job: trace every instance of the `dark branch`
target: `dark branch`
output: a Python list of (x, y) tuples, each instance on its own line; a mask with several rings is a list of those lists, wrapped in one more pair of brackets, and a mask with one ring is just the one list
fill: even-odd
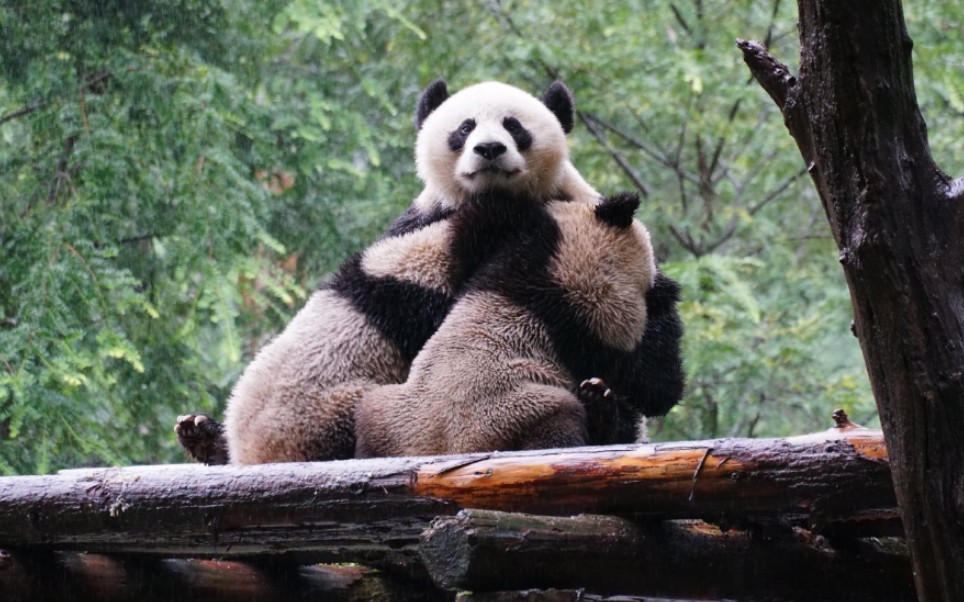
[(788, 178), (781, 184), (775, 188), (762, 199), (754, 205), (748, 209), (748, 214), (753, 215), (756, 213), (766, 205), (777, 198), (791, 186), (794, 182), (807, 173), (808, 169), (804, 168), (799, 171)]
[[(726, 142), (726, 135), (721, 135), (718, 140), (712, 156), (709, 168), (709, 175), (711, 179), (715, 181), (712, 177), (720, 163), (720, 157)], [(736, 100), (732, 106), (728, 114), (727, 126), (731, 125), (734, 121), (737, 114), (742, 103), (742, 97)]]
[(782, 0), (775, 0), (771, 14), (771, 21), (767, 28), (767, 34), (764, 43), (764, 47), (771, 47), (774, 37), (774, 28), (779, 9)]
[(790, 89), (796, 85), (796, 79), (790, 72), (787, 66), (781, 63), (769, 54), (765, 47), (757, 42), (738, 39), (737, 45), (743, 53), (744, 60), (754, 77), (773, 99), (781, 110), (785, 107)]
[(63, 154), (59, 160), (57, 170), (51, 183), (48, 192), (47, 201), (48, 205), (52, 204), (55, 200), (64, 182), (69, 182), (71, 175), (68, 168), (69, 160), (77, 140), (77, 135), (70, 135), (65, 140)]
[(581, 111), (577, 111), (577, 115), (581, 121), (593, 135), (605, 150), (610, 154), (617, 164), (630, 179), (639, 192), (645, 197), (649, 196), (648, 188), (640, 178), (634, 171), (627, 161), (609, 142), (604, 133), (600, 131), (591, 118), (590, 118)]
[(693, 34), (690, 27), (675, 4), (671, 4), (670, 8), (676, 20), (687, 34)]
[[(44, 107), (45, 103), (39, 101), (1, 116), (0, 117), (0, 125), (5, 123), (30, 114)], [(98, 93), (103, 93), (103, 83), (112, 76), (112, 72), (107, 71), (97, 73), (93, 74), (84, 81), (84, 85), (93, 92)]]
[(613, 133), (630, 145), (640, 150), (662, 165), (675, 171), (684, 179), (694, 184), (698, 184), (699, 180), (696, 175), (683, 171), (679, 163), (679, 151), (673, 151), (677, 154), (675, 158), (671, 157), (664, 153), (652, 149), (643, 141), (608, 121), (590, 113), (584, 113), (585, 118)]
[(15, 110), (0, 117), (0, 125), (31, 113), (35, 112), (43, 106), (41, 103), (34, 103), (34, 104)]

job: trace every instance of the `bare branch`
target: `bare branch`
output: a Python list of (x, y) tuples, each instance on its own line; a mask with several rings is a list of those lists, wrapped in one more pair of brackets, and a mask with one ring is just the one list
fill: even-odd
[[(647, 140), (647, 144), (652, 145), (655, 151), (651, 150), (645, 151), (658, 160), (667, 158), (670, 155), (660, 142), (658, 138), (651, 138)], [(643, 118), (635, 108), (625, 103), (624, 108), (631, 114), (643, 133), (648, 134), (650, 129)], [(608, 128), (609, 124), (600, 122)]]
[(790, 74), (788, 67), (771, 56), (763, 45), (757, 42), (738, 39), (737, 45), (743, 53), (745, 62), (755, 78), (776, 103), (781, 110), (785, 107), (791, 86), (795, 86), (797, 82), (796, 78)]
[(670, 224), (669, 229), (671, 234), (683, 248), (696, 258), (699, 258), (707, 253), (701, 242), (695, 239), (690, 233), (688, 229), (681, 230)]
[(617, 164), (632, 182), (639, 192), (645, 197), (649, 196), (649, 189), (632, 168), (628, 161), (622, 155), (619, 151), (612, 147), (605, 135), (587, 115), (580, 111), (575, 112), (580, 120), (593, 135), (604, 149), (610, 154)]
[(774, 38), (774, 27), (779, 10), (781, 0), (775, 0), (771, 14), (771, 18), (770, 23), (767, 28), (767, 33), (763, 45), (768, 48), (772, 45)]
[(688, 211), (689, 202), (688, 197), (686, 190), (686, 183), (684, 178), (680, 170), (677, 170), (677, 181), (679, 190), (680, 198), (684, 213)]
[(695, 184), (699, 183), (697, 176), (683, 171), (679, 165), (678, 160), (678, 155), (675, 161), (671, 158), (652, 149), (648, 144), (617, 126), (591, 113), (585, 113), (585, 117), (620, 137), (626, 142), (640, 150), (664, 166), (672, 169), (678, 173), (688, 181)]
[(64, 182), (69, 182), (71, 176), (68, 168), (69, 158), (72, 152), (77, 139), (77, 135), (70, 135), (65, 140), (63, 154), (59, 160), (56, 172), (48, 190), (47, 201), (48, 205), (54, 202)]
[(771, 161), (780, 154), (780, 149), (772, 151), (765, 156), (755, 161), (753, 166), (745, 176), (738, 182), (733, 178), (729, 179), (733, 184), (735, 189), (734, 200), (737, 204), (741, 200), (746, 189), (750, 184), (764, 169), (768, 168)]
[(736, 231), (738, 223), (737, 217), (732, 217), (729, 221), (724, 231), (716, 240), (711, 243), (703, 245), (704, 254), (712, 253), (732, 238)]
[[(711, 178), (713, 174), (716, 170), (719, 164), (720, 156), (725, 145), (726, 141), (726, 134), (720, 136), (715, 147), (708, 171)], [(728, 115), (727, 127), (733, 123), (741, 105), (742, 101), (742, 96), (733, 103)]]
[[(673, 154), (673, 165), (679, 166), (684, 146), (689, 123), (687, 119), (681, 125), (676, 147), (676, 148)], [(691, 107), (689, 106), (692, 102), (692, 98), (688, 102), (687, 113)], [(697, 181), (694, 177), (694, 182), (698, 182)]]
[(690, 27), (676, 5), (671, 3), (670, 8), (676, 20), (687, 34), (691, 35), (692, 31)]
[(30, 114), (40, 109), (44, 105), (40, 102), (15, 110), (0, 117), (0, 125), (7, 122)]
[(801, 170), (789, 177), (782, 183), (775, 188), (762, 199), (748, 209), (748, 214), (753, 215), (756, 213), (766, 205), (777, 198), (793, 184), (794, 182), (807, 173), (807, 168), (802, 168)]

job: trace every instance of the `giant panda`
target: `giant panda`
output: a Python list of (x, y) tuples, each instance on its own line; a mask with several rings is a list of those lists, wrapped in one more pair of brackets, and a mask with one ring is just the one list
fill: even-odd
[[(520, 237), (509, 240), (474, 274), (448, 316), (414, 360), (407, 382), (368, 389), (355, 411), (357, 457), (440, 454), (571, 446), (638, 438), (637, 426), (644, 423), (645, 415), (663, 413), (680, 398), (683, 377), (677, 348), (681, 327), (675, 313), (675, 283), (658, 273), (647, 229), (633, 217), (640, 200), (635, 195), (625, 194), (607, 198), (597, 205), (559, 202), (531, 206), (518, 218), (524, 225)], [(665, 298), (652, 305), (645, 301), (658, 282)], [(657, 310), (655, 329), (647, 331), (649, 306)], [(670, 370), (651, 384), (654, 367)], [(647, 354), (671, 352), (648, 365)], [(593, 419), (587, 412), (601, 412), (608, 420)]]
[[(365, 391), (375, 386), (406, 381), (412, 359), (445, 318), (461, 285), (499, 242), (520, 228), (514, 217), (517, 207), (537, 206), (552, 200), (594, 204), (600, 197), (569, 163), (566, 135), (573, 127), (574, 102), (565, 85), (555, 81), (540, 100), (517, 88), (497, 82), (482, 82), (450, 95), (444, 80), (436, 80), (421, 93), (416, 110), (416, 167), (425, 187), (412, 204), (370, 248), (346, 261), (330, 282), (313, 294), (287, 327), (261, 350), (245, 370), (229, 397), (223, 426), (203, 415), (179, 416), (175, 429), (180, 441), (194, 458), (211, 463), (230, 462), (242, 464), (348, 458), (354, 453), (353, 409)], [(461, 214), (464, 205), (485, 206), (490, 198), (500, 201), (492, 210)]]

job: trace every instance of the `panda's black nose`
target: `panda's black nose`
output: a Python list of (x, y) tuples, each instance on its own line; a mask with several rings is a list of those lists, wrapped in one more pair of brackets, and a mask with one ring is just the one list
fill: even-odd
[(488, 160), (492, 160), (506, 152), (507, 149), (505, 145), (499, 142), (484, 142), (476, 145), (473, 149), (475, 153)]

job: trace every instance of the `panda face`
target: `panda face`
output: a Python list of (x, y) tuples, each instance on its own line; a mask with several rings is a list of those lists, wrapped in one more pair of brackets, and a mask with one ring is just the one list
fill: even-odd
[(572, 99), (562, 84), (554, 84), (547, 98), (562, 102), (541, 101), (521, 90), (499, 82), (487, 82), (470, 86), (449, 97), (444, 89), (444, 82), (436, 82), (423, 93), (417, 117), (419, 132), (416, 144), (417, 171), (429, 191), (445, 206), (457, 206), (470, 195), (500, 189), (527, 194), (539, 200), (550, 200), (557, 193), (568, 155), (563, 123), (571, 124)]

